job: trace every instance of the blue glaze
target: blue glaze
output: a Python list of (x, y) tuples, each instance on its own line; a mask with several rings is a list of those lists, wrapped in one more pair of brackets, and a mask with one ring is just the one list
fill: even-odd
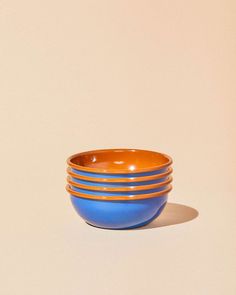
[(99, 200), (88, 199), (76, 197), (71, 195), (71, 201), (74, 207), (77, 212), (85, 221), (91, 225), (102, 228), (113, 229), (129, 229), (137, 227), (143, 226), (149, 223), (159, 216), (164, 208), (167, 201), (167, 195), (159, 197), (146, 199), (136, 200), (115, 201)]
[(130, 191), (111, 191), (113, 192), (101, 191), (89, 190), (80, 188), (73, 186), (71, 186), (71, 189), (77, 192), (78, 192), (94, 196), (116, 196), (123, 195), (125, 196), (132, 195), (147, 194), (157, 192), (159, 192), (167, 188), (167, 186), (164, 186), (153, 189), (146, 190)]
[(137, 173), (127, 173), (119, 174), (121, 173), (113, 174), (100, 173), (88, 172), (79, 170), (72, 168), (71, 167), (72, 171), (73, 172), (79, 175), (91, 177), (100, 178), (123, 178), (138, 177), (155, 175), (160, 174), (166, 172), (168, 168), (164, 168), (162, 169), (149, 172)]
[(153, 184), (158, 184), (156, 183), (164, 182), (169, 177), (166, 177), (154, 180), (138, 182), (119, 182), (115, 183), (105, 182), (98, 182), (88, 181), (77, 178), (71, 177), (72, 181), (77, 183), (91, 186), (100, 187), (118, 187), (116, 188), (122, 187), (135, 186), (139, 186)]

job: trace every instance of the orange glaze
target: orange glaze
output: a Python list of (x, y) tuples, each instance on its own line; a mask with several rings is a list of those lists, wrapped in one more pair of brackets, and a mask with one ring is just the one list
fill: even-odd
[(81, 175), (79, 175), (73, 172), (69, 166), (67, 169), (67, 173), (71, 176), (75, 178), (87, 181), (98, 182), (118, 183), (121, 182), (141, 182), (155, 180), (163, 178), (169, 175), (173, 172), (173, 170), (170, 166), (166, 172), (159, 174), (147, 176), (138, 177), (122, 178), (102, 178), (92, 177)]
[(67, 162), (69, 166), (75, 169), (88, 172), (101, 173), (107, 173), (111, 174), (120, 173), (137, 173), (148, 172), (158, 170), (170, 166), (173, 160), (168, 156), (164, 154), (152, 151), (143, 150), (135, 149), (107, 149), (105, 150), (97, 150), (80, 153), (72, 156), (68, 158)]
[(72, 181), (71, 177), (69, 175), (67, 178), (67, 182), (71, 185), (76, 187), (88, 190), (97, 191), (107, 191), (105, 192), (121, 191), (119, 192), (130, 191), (132, 194), (132, 191), (146, 190), (153, 189), (168, 185), (169, 184), (173, 181), (172, 177), (167, 177), (169, 178), (165, 181), (160, 183), (154, 184), (145, 185), (139, 186), (119, 187), (120, 188), (114, 187), (99, 187), (86, 185), (82, 184)]
[(85, 198), (87, 199), (102, 200), (110, 201), (123, 200), (129, 201), (134, 200), (145, 199), (158, 197), (163, 196), (167, 194), (172, 190), (172, 186), (170, 185), (169, 184), (168, 188), (162, 191), (153, 193), (136, 195), (122, 196), (98, 196), (81, 193), (75, 191), (71, 189), (70, 185), (69, 184), (66, 186), (66, 190), (72, 195), (76, 197)]

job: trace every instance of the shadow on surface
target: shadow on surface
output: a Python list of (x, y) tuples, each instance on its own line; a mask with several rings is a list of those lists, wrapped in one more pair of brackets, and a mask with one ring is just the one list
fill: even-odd
[(135, 229), (138, 230), (142, 230), (155, 228), (173, 225), (184, 223), (192, 220), (196, 218), (199, 214), (197, 210), (191, 207), (186, 206), (181, 204), (171, 203), (167, 203), (167, 204), (161, 215), (155, 220), (149, 224), (143, 227), (137, 228)]

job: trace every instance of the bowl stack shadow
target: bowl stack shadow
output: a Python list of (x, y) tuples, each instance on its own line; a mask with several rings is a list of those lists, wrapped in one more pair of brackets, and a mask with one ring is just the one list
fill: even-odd
[(85, 152), (73, 155), (67, 160), (68, 166), (67, 171), (68, 175), (66, 188), (69, 193), (73, 205), (77, 213), (89, 224), (100, 228), (113, 229), (129, 229), (143, 226), (149, 223), (159, 216), (167, 203), (168, 195), (172, 188), (171, 184), (172, 180), (172, 167), (171, 169), (172, 159), (168, 156), (158, 152), (134, 149), (108, 149), (104, 150), (97, 150)]

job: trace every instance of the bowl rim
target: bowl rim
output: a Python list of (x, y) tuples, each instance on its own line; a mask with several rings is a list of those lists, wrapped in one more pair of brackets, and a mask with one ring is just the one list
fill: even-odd
[[(112, 149), (102, 149), (92, 150), (75, 154), (74, 154), (67, 159), (67, 164), (71, 167), (78, 170), (89, 172), (97, 173), (118, 174), (133, 174), (145, 172), (149, 172), (162, 169), (163, 168), (170, 166), (173, 162), (171, 157), (163, 153), (158, 152), (149, 150), (138, 149), (126, 148), (114, 148)], [(73, 159), (79, 156), (87, 155), (99, 152), (113, 152), (117, 151), (124, 151), (143, 152), (154, 153), (160, 155), (161, 155), (166, 158), (167, 158), (168, 162), (160, 165), (156, 165), (151, 167), (142, 168), (138, 169), (134, 172), (133, 172), (128, 169), (120, 169), (119, 171), (116, 169), (110, 169), (100, 168), (88, 167), (76, 164), (75, 165), (72, 161)]]
[(75, 197), (89, 199), (97, 200), (114, 201), (122, 200), (125, 201), (130, 201), (135, 200), (146, 199), (164, 196), (165, 195), (169, 193), (172, 189), (172, 185), (168, 185), (168, 188), (159, 192), (152, 193), (146, 194), (135, 195), (123, 196), (98, 196), (81, 193), (77, 192), (72, 189), (71, 188), (69, 184), (67, 184), (66, 187), (67, 192), (71, 193), (69, 194)]
[(173, 181), (173, 179), (170, 175), (165, 181), (159, 183), (137, 186), (117, 187), (108, 187), (104, 186), (100, 187), (96, 186), (92, 186), (78, 183), (73, 181), (71, 178), (71, 176), (67, 176), (67, 181), (71, 186), (75, 186), (75, 187), (92, 191), (109, 192), (129, 192), (136, 191), (153, 189), (168, 185), (169, 184)]
[(126, 183), (133, 182), (141, 182), (155, 180), (168, 176), (173, 172), (173, 168), (172, 167), (168, 167), (166, 172), (162, 172), (164, 173), (154, 175), (137, 177), (121, 178), (108, 178), (102, 177), (102, 178), (86, 176), (84, 175), (79, 175), (73, 172), (71, 167), (67, 167), (67, 173), (74, 178), (92, 182), (98, 182), (117, 183), (122, 182)]

